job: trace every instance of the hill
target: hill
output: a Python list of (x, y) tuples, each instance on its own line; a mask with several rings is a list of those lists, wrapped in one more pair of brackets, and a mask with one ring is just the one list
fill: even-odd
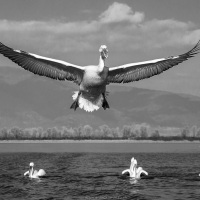
[(147, 123), (153, 126), (161, 126), (182, 127), (186, 125), (193, 125), (200, 126), (200, 97), (193, 96), (189, 95), (177, 94), (167, 92), (136, 88), (123, 85), (109, 85), (108, 88), (109, 93), (108, 100), (111, 108), (105, 111), (101, 108), (98, 112), (88, 113), (80, 109), (75, 112), (69, 108), (73, 101), (72, 96), (73, 92), (79, 88), (75, 84), (68, 82), (61, 82), (34, 75), (22, 69), (7, 67), (0, 67), (0, 128), (17, 126), (22, 128), (29, 127), (42, 127), (44, 128), (56, 126), (76, 126), (88, 124), (95, 128), (104, 124), (108, 125), (111, 127), (122, 126), (125, 124), (129, 125), (133, 123)]

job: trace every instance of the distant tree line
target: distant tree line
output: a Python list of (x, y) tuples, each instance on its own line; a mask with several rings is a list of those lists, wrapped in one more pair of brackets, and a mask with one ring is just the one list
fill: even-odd
[(103, 125), (98, 128), (94, 130), (90, 125), (86, 125), (72, 128), (73, 127), (64, 127), (66, 126), (60, 128), (54, 127), (44, 130), (40, 127), (36, 128), (30, 128), (22, 129), (17, 127), (9, 128), (11, 129), (5, 128), (1, 129), (0, 134), (0, 140), (71, 140), (113, 140), (161, 140), (165, 141), (176, 140), (189, 140), (191, 141), (196, 140), (200, 140), (200, 128), (198, 129), (195, 125), (191, 128), (187, 127), (180, 129), (180, 133), (175, 135), (166, 135), (164, 136), (160, 134), (160, 130), (162, 130), (162, 128), (157, 129), (153, 129), (148, 126), (150, 125), (142, 124), (138, 125), (137, 123), (132, 125), (123, 125), (122, 129), (116, 128), (111, 128), (107, 125)]

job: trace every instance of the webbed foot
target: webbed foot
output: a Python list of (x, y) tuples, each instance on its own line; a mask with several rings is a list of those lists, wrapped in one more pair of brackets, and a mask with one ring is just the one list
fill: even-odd
[(79, 92), (76, 99), (72, 104), (70, 108), (70, 109), (74, 109), (74, 112), (79, 106), (79, 98), (81, 93), (79, 90)]
[(70, 109), (74, 109), (74, 112), (79, 106), (77, 99), (72, 103), (72, 104), (70, 108)]
[(102, 107), (103, 107), (105, 111), (107, 108), (110, 108), (105, 96), (105, 93), (102, 93), (103, 99)]

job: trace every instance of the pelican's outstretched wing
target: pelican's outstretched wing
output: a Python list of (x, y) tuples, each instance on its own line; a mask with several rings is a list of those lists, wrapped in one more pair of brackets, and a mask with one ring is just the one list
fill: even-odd
[(24, 176), (29, 175), (29, 171), (28, 171), (24, 173)]
[(166, 70), (185, 61), (196, 54), (199, 53), (200, 47), (200, 39), (195, 46), (195, 47), (186, 53), (183, 54), (178, 56), (173, 56), (166, 58), (164, 58), (153, 60), (143, 62), (133, 63), (128, 64), (116, 67), (109, 68), (107, 83), (126, 83), (136, 81), (138, 81), (142, 79), (148, 78), (161, 73)]
[(45, 76), (53, 79), (64, 80), (74, 81), (75, 83), (80, 84), (81, 81), (83, 76), (84, 70), (86, 68), (79, 66), (75, 65), (59, 60), (49, 58), (40, 56), (38, 55), (19, 50), (15, 50), (11, 48), (6, 46), (0, 42), (0, 53), (11, 60), (16, 63), (24, 69), (39, 75), (41, 76)]
[(130, 169), (125, 169), (127, 170), (122, 171), (122, 174), (129, 173), (130, 175)]
[(146, 175), (148, 175), (148, 171), (147, 173), (145, 170), (144, 171), (142, 167), (138, 167), (137, 172), (138, 177), (141, 177), (139, 176), (143, 173)]

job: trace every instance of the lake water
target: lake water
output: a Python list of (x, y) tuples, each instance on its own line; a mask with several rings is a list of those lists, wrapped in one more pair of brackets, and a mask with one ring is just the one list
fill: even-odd
[[(179, 200), (200, 199), (200, 178), (198, 175), (200, 172), (200, 153), (0, 153), (0, 199), (5, 200), (20, 199), (34, 200), (38, 199), (59, 200), (67, 200), (78, 199), (82, 200), (86, 199), (90, 200), (113, 199), (127, 200), (129, 199), (154, 200), (158, 199), (163, 200)], [(130, 161), (132, 157), (136, 158), (139, 166), (143, 167), (149, 174), (149, 176), (134, 182), (128, 178), (121, 175), (121, 171), (130, 167)], [(48, 177), (35, 180), (23, 177), (24, 172), (28, 170), (30, 161), (35, 163), (35, 169), (45, 169)]]

